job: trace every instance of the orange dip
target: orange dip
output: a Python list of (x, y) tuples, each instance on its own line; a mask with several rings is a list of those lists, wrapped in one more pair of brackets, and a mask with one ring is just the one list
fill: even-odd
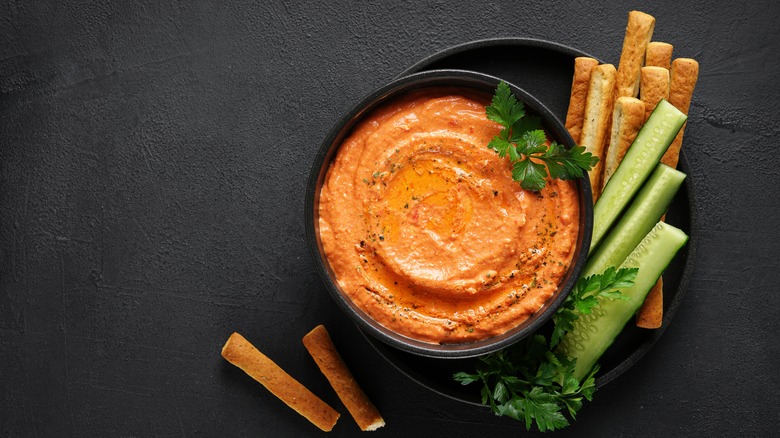
[(452, 343), (474, 341), (497, 335), (517, 326), (540, 308), (556, 291), (572, 260), (578, 234), (578, 195), (574, 181), (548, 180), (546, 188), (538, 192), (525, 191), (511, 176), (510, 162), (486, 146), (501, 128), (484, 115), (488, 97), (456, 89), (415, 91), (378, 109), (362, 120), (341, 146), (328, 171), (319, 199), (319, 231), (324, 252), (341, 288), (355, 304), (382, 325), (411, 338), (432, 343)]

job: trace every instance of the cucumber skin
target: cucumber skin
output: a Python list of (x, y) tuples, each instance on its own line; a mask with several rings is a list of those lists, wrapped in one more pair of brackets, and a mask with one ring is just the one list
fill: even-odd
[[(666, 100), (662, 99), (657, 105), (629, 148), (621, 163), (606, 185), (600, 197), (594, 206), (594, 225), (590, 251), (591, 255), (616, 219), (653, 170), (668, 148), (687, 119), (687, 116), (676, 108)], [(657, 132), (661, 127), (666, 128), (661, 132)]]
[(584, 378), (615, 339), (643, 302), (645, 297), (682, 246), (687, 242), (688, 237), (683, 231), (663, 222), (659, 221), (619, 268), (639, 268), (634, 285), (620, 292), (630, 300), (601, 300), (600, 304), (594, 308), (592, 315), (582, 315), (574, 324), (574, 328), (564, 336), (557, 349), (570, 358), (577, 359), (574, 375), (580, 381)]
[(645, 183), (615, 227), (608, 233), (597, 250), (590, 256), (581, 276), (585, 277), (601, 273), (609, 267), (614, 266), (620, 266), (642, 239), (662, 217), (686, 177), (684, 173), (663, 164), (659, 163), (652, 174)]

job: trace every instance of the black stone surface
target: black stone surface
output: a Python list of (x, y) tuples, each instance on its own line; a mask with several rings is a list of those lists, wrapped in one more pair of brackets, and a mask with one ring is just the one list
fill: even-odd
[(628, 10), (641, 9), (657, 17), (655, 39), (674, 43), (676, 56), (695, 57), (702, 66), (685, 138), (690, 177), (697, 195), (698, 243), (695, 270), (682, 306), (662, 338), (638, 364), (598, 392), (563, 436), (773, 436), (780, 430), (778, 363), (780, 359), (778, 215), (780, 58), (780, 5), (771, 1), (697, 5), (692, 2), (565, 2), (417, 2), (413, 3), (313, 2), (70, 2), (4, 2), (0, 7), (0, 436), (312, 436), (320, 432), (218, 355), (230, 332), (237, 330), (342, 413), (333, 435), (358, 437), (359, 431), (299, 341), (315, 324), (324, 323), (359, 380), (388, 421), (380, 436), (451, 436), (526, 435), (521, 424), (440, 396), (410, 381), (378, 355), (330, 299), (314, 269), (305, 241), (303, 203), (308, 170), (322, 139), (338, 117), (361, 98), (424, 57), (453, 45), (483, 38), (518, 36), (555, 40), (617, 63)]

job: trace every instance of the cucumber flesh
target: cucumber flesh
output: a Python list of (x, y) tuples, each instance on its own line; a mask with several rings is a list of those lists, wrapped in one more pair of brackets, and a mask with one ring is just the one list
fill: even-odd
[(661, 100), (656, 107), (640, 131), (615, 172), (609, 180), (594, 207), (594, 226), (590, 252), (592, 253), (602, 240), (606, 233), (657, 164), (672, 142), (686, 120), (687, 116), (665, 100)]
[(609, 267), (621, 265), (627, 257), (660, 219), (667, 210), (673, 198), (687, 175), (666, 165), (659, 163), (653, 173), (646, 182), (616, 225), (607, 235), (597, 250), (590, 256), (582, 274), (583, 277), (600, 274)]
[(646, 295), (682, 246), (687, 242), (688, 236), (682, 231), (663, 222), (658, 222), (655, 226), (631, 253), (620, 267), (625, 268), (639, 268), (634, 285), (620, 292), (630, 300), (616, 300), (602, 299), (590, 315), (581, 315), (574, 323), (574, 328), (564, 336), (557, 348), (571, 359), (577, 358), (574, 376), (581, 381), (607, 349), (641, 305)]

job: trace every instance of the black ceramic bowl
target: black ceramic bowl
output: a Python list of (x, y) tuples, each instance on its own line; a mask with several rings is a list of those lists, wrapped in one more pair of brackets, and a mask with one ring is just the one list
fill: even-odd
[[(433, 70), (406, 76), (395, 80), (370, 94), (339, 120), (324, 140), (314, 161), (308, 184), (305, 205), (307, 240), (318, 271), (331, 295), (341, 309), (365, 332), (390, 346), (418, 355), (440, 358), (465, 358), (486, 354), (514, 344), (537, 330), (549, 319), (571, 291), (585, 262), (589, 250), (592, 225), (592, 196), (588, 177), (577, 179), (580, 215), (578, 240), (573, 262), (555, 294), (540, 309), (521, 324), (500, 335), (473, 342), (450, 344), (435, 344), (417, 340), (401, 335), (381, 325), (356, 306), (340, 287), (324, 253), (319, 234), (319, 194), (328, 169), (342, 142), (365, 116), (389, 101), (411, 91), (431, 87), (459, 87), (492, 95), (501, 79), (485, 74), (461, 70)], [(540, 102), (522, 89), (510, 83), (510, 87), (514, 95), (525, 104), (526, 112), (540, 116), (546, 130), (553, 140), (568, 147), (572, 147), (574, 142), (561, 122)]]

